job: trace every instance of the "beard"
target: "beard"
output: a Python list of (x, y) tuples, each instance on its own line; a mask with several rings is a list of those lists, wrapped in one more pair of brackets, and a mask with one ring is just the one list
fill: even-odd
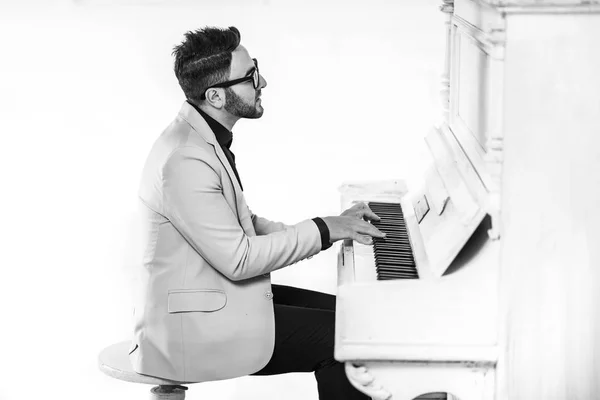
[[(256, 98), (253, 104), (247, 103), (230, 88), (225, 88), (226, 96), (226, 101), (224, 107), (229, 113), (238, 117), (243, 118), (255, 119), (259, 118), (263, 115), (264, 109), (258, 105)], [(261, 92), (257, 92), (257, 96), (259, 96)]]

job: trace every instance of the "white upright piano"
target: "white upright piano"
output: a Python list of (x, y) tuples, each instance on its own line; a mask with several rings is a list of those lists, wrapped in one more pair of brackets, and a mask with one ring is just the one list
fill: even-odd
[(348, 182), (342, 185), (342, 210), (362, 200), (383, 217), (379, 227), (389, 235), (370, 247), (346, 240), (339, 250), (335, 359), (345, 362), (347, 375), (354, 386), (375, 399), (412, 400), (416, 398), (473, 400), (478, 399), (600, 399), (600, 234), (600, 118), (600, 0), (444, 0), (440, 8), (447, 17), (446, 65), (442, 83), (443, 117), (425, 138), (431, 163), (419, 187), (407, 187), (403, 181)]

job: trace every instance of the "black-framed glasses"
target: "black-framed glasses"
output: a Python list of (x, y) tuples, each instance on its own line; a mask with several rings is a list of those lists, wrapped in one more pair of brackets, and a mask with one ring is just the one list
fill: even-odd
[(254, 65), (254, 69), (251, 71), (250, 75), (240, 78), (236, 79), (215, 84), (205, 89), (204, 93), (200, 96), (203, 101), (205, 98), (205, 93), (207, 89), (214, 88), (223, 88), (228, 87), (244, 82), (252, 80), (253, 86), (256, 90), (259, 86), (259, 82), (260, 78), (259, 71), (258, 62), (256, 58), (253, 58)]

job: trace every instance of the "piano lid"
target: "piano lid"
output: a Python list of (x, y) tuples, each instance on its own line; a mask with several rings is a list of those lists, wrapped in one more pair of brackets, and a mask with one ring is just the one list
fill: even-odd
[(435, 128), (427, 136), (425, 140), (433, 159), (425, 177), (423, 189), (410, 193), (402, 199), (402, 204), (419, 274), (422, 279), (442, 276), (486, 215), (485, 204), (485, 188), (477, 182), (465, 178), (461, 171), (471, 166), (465, 166), (469, 161), (461, 150), (459, 155), (450, 140), (455, 140), (451, 132)]

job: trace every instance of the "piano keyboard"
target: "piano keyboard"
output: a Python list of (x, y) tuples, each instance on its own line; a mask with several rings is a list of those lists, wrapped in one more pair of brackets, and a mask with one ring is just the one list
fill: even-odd
[(418, 276), (406, 225), (401, 207), (399, 203), (370, 202), (368, 204), (372, 211), (380, 217), (381, 221), (371, 221), (372, 224), (387, 235), (385, 239), (374, 238), (373, 242), (375, 263), (377, 275), (377, 280), (406, 279), (418, 279)]

